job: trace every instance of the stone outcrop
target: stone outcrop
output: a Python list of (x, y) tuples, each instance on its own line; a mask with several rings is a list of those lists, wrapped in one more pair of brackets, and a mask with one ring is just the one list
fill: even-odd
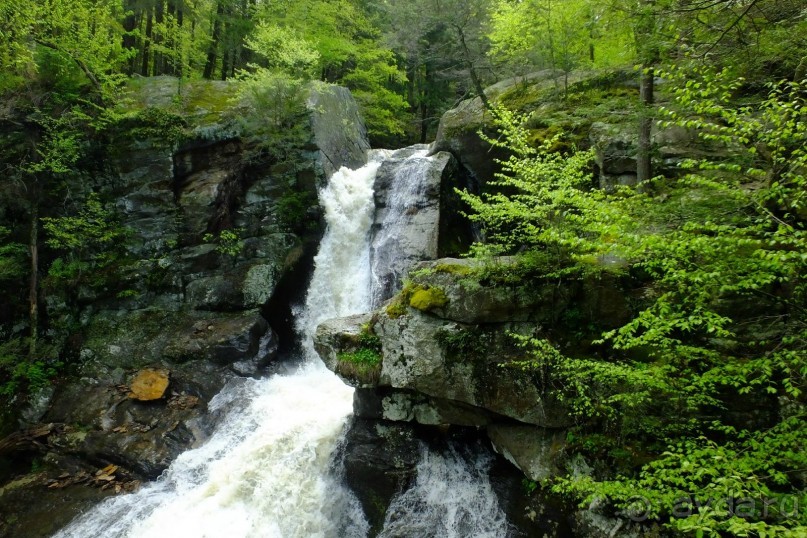
[[(479, 136), (479, 130), (493, 135), (491, 112), (487, 110), (479, 96), (461, 101), (455, 108), (446, 111), (441, 117), (436, 137), (430, 149), (433, 153), (444, 151), (452, 153), (477, 181), (480, 186), (490, 181), (502, 168), (496, 163), (496, 159), (505, 159), (509, 156), (500, 148), (493, 147)], [(486, 96), (495, 103), (501, 96), (514, 88), (526, 85), (544, 90), (562, 84), (563, 73), (557, 70), (544, 70), (504, 80), (485, 89)], [(574, 75), (572, 82), (579, 80), (582, 75)]]
[[(540, 375), (517, 365), (526, 357), (511, 335), (547, 337), (567, 348), (578, 345), (579, 334), (564, 334), (561, 320), (567, 315), (582, 320), (596, 320), (597, 330), (619, 326), (628, 316), (628, 303), (617, 282), (590, 281), (561, 283), (536, 279), (508, 285), (482, 282), (470, 276), (478, 261), (445, 259), (417, 264), (406, 288), (379, 312), (327, 321), (318, 327), (314, 346), (327, 365), (339, 375), (338, 356), (344, 349), (355, 349), (360, 334), (370, 331), (380, 340), (382, 357), (379, 374), (370, 380), (341, 375), (346, 382), (357, 387), (353, 403), (357, 417), (434, 426), (447, 425), (484, 427), (495, 449), (535, 481), (553, 475), (560, 468), (565, 442), (565, 429), (573, 423), (570, 410), (557, 401)], [(504, 257), (496, 262), (505, 267), (514, 261)], [(433, 300), (416, 299), (419, 292)]]
[(402, 278), (416, 262), (438, 258), (451, 248), (447, 243), (466, 244), (470, 243), (470, 231), (467, 225), (459, 225), (451, 220), (455, 217), (449, 209), (455, 202), (454, 188), (463, 187), (463, 179), (460, 175), (456, 161), (449, 153), (439, 152), (429, 157), (425, 155), (428, 146), (418, 145), (393, 152), (385, 158), (378, 170), (374, 185), (374, 196), (376, 208), (371, 240), (371, 263), (375, 280), (374, 293), (377, 299), (388, 297), (400, 288)]
[[(636, 184), (636, 155), (638, 144), (638, 129), (632, 111), (624, 109), (624, 101), (619, 100), (620, 92), (638, 92), (634, 74), (628, 72), (605, 74), (577, 71), (566, 74), (557, 70), (544, 70), (502, 81), (486, 89), (486, 95), (493, 102), (527, 115), (526, 127), (536, 144), (562, 132), (567, 139), (564, 148), (594, 149), (600, 187), (607, 189), (620, 185)], [(494, 147), (479, 136), (479, 131), (495, 138), (492, 113), (485, 109), (481, 100), (477, 97), (461, 102), (441, 117), (435, 142), (431, 146), (431, 152), (446, 151), (452, 153), (466, 170), (476, 179), (478, 188), (483, 189), (502, 168), (496, 161), (510, 156), (502, 148)], [(713, 152), (692, 133), (677, 127), (661, 127), (655, 124), (652, 136), (654, 148), (654, 169), (658, 172), (674, 173), (676, 166), (683, 158)], [(568, 91), (587, 90), (596, 87), (615, 96), (611, 101), (604, 101), (601, 107), (578, 113), (564, 103), (562, 97)], [(660, 91), (658, 98), (663, 101), (664, 95)], [(662, 88), (663, 80), (656, 83)]]
[(347, 88), (334, 86), (316, 86), (312, 92), (307, 104), (310, 114), (314, 145), (318, 154), (318, 164), (321, 171), (320, 178), (327, 178), (343, 166), (353, 169), (359, 168), (365, 163), (370, 145), (368, 141), (366, 128), (355, 101)]
[(472, 461), (491, 461), (484, 473), (511, 527), (509, 536), (523, 538), (539, 536), (552, 537), (572, 536), (565, 511), (551, 500), (537, 493), (525, 495), (522, 474), (504, 460), (490, 458), (492, 452), (474, 428), (427, 428), (414, 423), (383, 421), (364, 418), (353, 418), (349, 426), (339, 455), (344, 471), (345, 481), (357, 497), (367, 518), (370, 528), (369, 536), (376, 536), (383, 524), (394, 499), (413, 485), (418, 475), (418, 467), (426, 451), (447, 458), (467, 457)]

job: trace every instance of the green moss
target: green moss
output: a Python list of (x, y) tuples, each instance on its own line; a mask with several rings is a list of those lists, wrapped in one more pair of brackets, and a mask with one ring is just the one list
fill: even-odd
[(532, 110), (541, 102), (548, 98), (550, 92), (544, 87), (539, 84), (517, 84), (503, 93), (498, 99), (499, 103), (511, 110), (522, 111), (522, 112)]
[(344, 352), (338, 354), (338, 359), (342, 362), (348, 362), (357, 365), (375, 366), (381, 364), (382, 357), (381, 353), (375, 349), (362, 347), (352, 352)]
[(448, 303), (448, 299), (445, 293), (440, 288), (434, 287), (427, 288), (418, 285), (414, 290), (409, 300), (409, 306), (422, 311), (430, 311), (435, 309), (444, 307)]
[(382, 358), (382, 354), (374, 348), (362, 347), (350, 352), (342, 352), (337, 355), (338, 361), (335, 368), (336, 373), (344, 377), (357, 380), (361, 383), (369, 384), (376, 383), (380, 377)]
[(405, 302), (401, 300), (400, 294), (396, 299), (389, 303), (386, 309), (386, 315), (392, 319), (397, 319), (407, 314), (407, 308)]
[(444, 263), (435, 265), (434, 271), (438, 273), (443, 273), (450, 274), (458, 276), (470, 276), (474, 272), (473, 268), (467, 265), (460, 264)]
[(233, 87), (227, 92), (222, 82), (206, 81), (195, 81), (188, 85), (183, 98), (185, 111), (189, 114), (196, 116), (203, 122), (213, 122), (220, 121), (224, 113), (232, 110), (235, 106), (233, 102)]

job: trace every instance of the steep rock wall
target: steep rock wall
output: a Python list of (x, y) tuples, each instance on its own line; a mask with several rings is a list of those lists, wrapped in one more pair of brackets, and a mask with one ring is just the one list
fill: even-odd
[[(112, 201), (121, 225), (131, 230), (126, 243), (127, 256), (112, 289), (49, 290), (44, 300), (48, 317), (55, 326), (70, 328), (65, 338), (74, 356), (73, 372), (33, 401), (24, 414), (24, 427), (52, 423), (51, 434), (37, 445), (54, 476), (41, 475), (0, 495), (0, 513), (17, 513), (19, 535), (34, 536), (36, 514), (42, 507), (30, 502), (30, 492), (63, 472), (75, 477), (112, 463), (120, 467), (116, 475), (148, 480), (159, 475), (178, 454), (205, 439), (217, 417), (208, 414), (206, 402), (232, 377), (257, 375), (270, 369), (280, 342), (267, 320), (288, 296), (277, 287), (290, 272), (305, 272), (305, 258), (321, 232), (316, 190), (337, 167), (363, 165), (369, 145), (357, 105), (347, 89), (324, 86), (313, 87), (302, 124), (302, 138), (279, 151), (238, 122), (238, 108), (228, 100), (233, 88), (226, 84), (204, 82), (204, 90), (185, 88), (185, 134), (180, 144), (164, 138), (161, 132), (119, 136), (106, 147), (102, 165), (96, 174), (75, 187), (76, 194), (92, 190)], [(165, 115), (175, 110), (176, 80), (166, 76), (139, 81), (133, 97), (134, 106)], [(137, 374), (146, 367), (164, 372), (169, 384), (162, 398), (142, 402), (129, 391)], [(62, 502), (71, 495), (42, 499), (53, 518), (51, 531), (70, 520), (84, 504)], [(237, 246), (226, 254), (219, 232), (237, 229)], [(85, 499), (107, 495), (98, 488), (86, 488)], [(77, 497), (83, 494), (64, 480)]]

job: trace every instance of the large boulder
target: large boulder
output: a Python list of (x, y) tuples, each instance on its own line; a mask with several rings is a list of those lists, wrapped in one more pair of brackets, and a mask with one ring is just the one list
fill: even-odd
[[(496, 458), (477, 428), (424, 428), (415, 424), (354, 418), (348, 425), (339, 457), (343, 465), (345, 481), (354, 493), (362, 507), (370, 527), (368, 536), (376, 536), (386, 522), (385, 536), (423, 535), (425, 529), (430, 529), (427, 518), (434, 518), (444, 508), (452, 518), (454, 507), (460, 511), (479, 509), (477, 494), (489, 501), (488, 495), (492, 495), (510, 527), (507, 536), (560, 538), (572, 535), (564, 511), (551, 500), (539, 493), (526, 494), (523, 485), (523, 475), (501, 458)], [(416, 494), (407, 497), (407, 493), (431, 480), (440, 480), (441, 485), (450, 496)], [(424, 525), (414, 529), (410, 525)], [(457, 507), (454, 502), (465, 503)]]
[[(618, 279), (606, 276), (558, 283), (554, 280), (529, 279), (515, 284), (481, 280), (476, 274), (481, 267), (478, 261), (449, 259), (418, 263), (406, 288), (378, 312), (323, 322), (317, 329), (315, 347), (329, 368), (341, 375), (339, 356), (360, 346), (360, 335), (370, 332), (379, 340), (381, 351), (380, 369), (374, 376), (361, 379), (342, 375), (346, 382), (362, 389), (356, 393), (356, 413), (362, 416), (398, 421), (413, 421), (424, 424), (488, 425), (510, 420), (550, 429), (566, 428), (572, 421), (569, 410), (556, 399), (540, 376), (510, 363), (524, 361), (524, 352), (512, 335), (551, 337), (558, 345), (572, 349), (583, 344), (579, 325), (592, 326), (595, 333), (622, 325), (630, 314), (628, 296)], [(491, 261), (506, 271), (516, 262), (511, 257)], [(567, 328), (564, 319), (576, 326)]]
[(441, 152), (430, 156), (426, 155), (427, 146), (414, 146), (391, 153), (382, 163), (377, 172), (374, 184), (374, 194), (376, 209), (371, 240), (371, 262), (375, 284), (374, 292), (377, 302), (390, 296), (400, 288), (401, 280), (412, 265), (419, 261), (433, 259), (439, 256), (441, 231), (445, 228), (444, 221), (450, 218), (444, 209), (449, 197), (444, 195), (445, 187), (459, 186), (456, 162), (449, 153)]
[(533, 375), (517, 367), (507, 367), (508, 363), (522, 358), (522, 354), (509, 337), (510, 332), (524, 333), (533, 329), (532, 325), (504, 324), (483, 327), (464, 325), (438, 318), (422, 312), (415, 311), (394, 319), (382, 313), (374, 327), (381, 341), (383, 359), (379, 386), (420, 393), (432, 397), (466, 404), (481, 409), (483, 414), (492, 413), (538, 426), (554, 428), (568, 426), (571, 422), (568, 410), (543, 389)]
[(420, 457), (420, 442), (412, 425), (384, 423), (363, 418), (353, 418), (347, 428), (344, 441), (341, 447), (345, 481), (359, 501), (370, 526), (370, 536), (376, 536), (382, 527), (387, 509), (394, 496), (399, 493), (409, 484), (416, 474), (416, 467)]
[(356, 169), (365, 164), (370, 146), (365, 125), (355, 100), (347, 88), (335, 86), (317, 85), (312, 90), (307, 104), (310, 114), (314, 145), (318, 153), (318, 162), (325, 179), (342, 167)]
[[(436, 137), (430, 149), (433, 154), (442, 151), (451, 152), (472, 175), (479, 186), (487, 184), (502, 168), (496, 161), (509, 157), (507, 153), (500, 148), (492, 146), (479, 135), (480, 131), (493, 136), (497, 133), (493, 130), (493, 116), (478, 96), (460, 102), (456, 107), (445, 112), (440, 120)], [(503, 80), (485, 89), (486, 97), (493, 102), (498, 102), (502, 96), (520, 88), (527, 87), (536, 95), (563, 84), (564, 75), (562, 71), (549, 69)], [(576, 73), (571, 76), (570, 82), (576, 82), (586, 77), (582, 74)], [(511, 103), (504, 103), (512, 108)]]
[[(523, 361), (529, 357), (513, 335), (548, 339), (568, 353), (583, 349), (604, 330), (624, 325), (630, 314), (629, 301), (631, 290), (604, 266), (600, 276), (562, 281), (537, 278), (496, 280), (494, 268), (505, 274), (520, 270), (515, 259), (505, 257), (484, 262), (446, 258), (417, 264), (403, 290), (379, 311), (327, 321), (318, 326), (314, 346), (326, 364), (347, 383), (355, 386), (354, 413), (360, 418), (433, 426), (458, 426), (483, 428), (496, 450), (530, 479), (538, 481), (557, 475), (564, 467), (566, 429), (576, 421), (571, 411), (554, 393), (551, 382), (539, 371), (524, 368)], [(373, 376), (356, 377), (342, 368), (341, 357), (369, 344), (380, 347), (379, 364)]]

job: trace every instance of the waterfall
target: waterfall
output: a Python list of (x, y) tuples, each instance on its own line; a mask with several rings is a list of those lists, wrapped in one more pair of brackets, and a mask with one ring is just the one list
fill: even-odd
[(462, 538), (470, 536), (477, 538), (501, 538), (511, 534), (510, 526), (499, 505), (488, 476), (491, 460), (489, 456), (481, 453), (461, 454), (454, 446), (440, 453), (423, 446), (415, 483), (407, 490), (398, 495), (389, 506), (380, 538), (435, 536), (446, 538)]
[[(59, 538), (116, 537), (138, 538), (303, 537), (337, 538), (366, 536), (369, 530), (359, 503), (331, 470), (332, 456), (352, 410), (353, 391), (323, 366), (313, 350), (312, 336), (318, 324), (327, 319), (369, 311), (375, 303), (389, 295), (399, 281), (404, 267), (436, 250), (436, 231), (424, 233), (425, 205), (419, 203), (429, 188), (434, 189), (435, 176), (431, 174), (431, 187), (422, 181), (432, 163), (423, 149), (371, 152), (369, 164), (358, 170), (341, 169), (331, 177), (328, 186), (319, 193), (327, 224), (304, 305), (294, 314), (305, 360), (296, 372), (261, 380), (239, 379), (231, 381), (209, 404), (210, 411), (223, 414), (215, 433), (203, 445), (180, 455), (159, 479), (135, 493), (109, 498), (54, 535)], [(424, 449), (415, 484), (393, 501), (382, 536), (506, 536), (508, 527), (486, 475), (490, 459), (481, 455), (461, 456), (455, 451), (439, 453)], [(385, 189), (389, 192), (381, 215), (375, 215), (374, 184), (386, 158), (396, 161)], [(412, 241), (412, 237), (427, 237), (427, 241)], [(407, 225), (416, 229), (414, 234), (405, 231)]]
[(375, 228), (371, 243), (372, 292), (374, 305), (378, 305), (399, 289), (403, 277), (412, 264), (418, 261), (435, 258), (437, 254), (439, 203), (440, 174), (433, 171), (442, 170), (439, 163), (432, 157), (427, 156), (429, 146), (417, 145), (387, 154), (376, 181), (375, 201), (379, 207), (375, 220)]
[(160, 479), (137, 492), (108, 499), (55, 535), (60, 538), (115, 537), (195, 537), (320, 537), (365, 536), (368, 528), (358, 503), (329, 473), (330, 459), (352, 409), (352, 389), (346, 386), (315, 357), (311, 340), (316, 325), (325, 319), (368, 311), (370, 307), (369, 235), (374, 213), (373, 183), (380, 161), (377, 157), (356, 172), (343, 168), (334, 175), (320, 196), (327, 224), (303, 311), (299, 313), (297, 325), (303, 340), (305, 361), (297, 372), (261, 380), (244, 379), (231, 382), (210, 403), (210, 410), (226, 410), (218, 429), (204, 445), (181, 454)]

